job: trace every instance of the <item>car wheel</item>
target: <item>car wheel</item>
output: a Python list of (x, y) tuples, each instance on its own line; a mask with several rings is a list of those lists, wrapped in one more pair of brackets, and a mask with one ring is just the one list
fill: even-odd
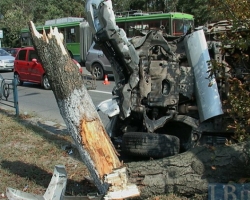
[(179, 153), (180, 147), (180, 142), (178, 137), (172, 135), (158, 134), (154, 133), (138, 132), (128, 132), (123, 135), (122, 142), (122, 151), (125, 153), (131, 154), (131, 155), (147, 157), (160, 158), (171, 156)]
[(46, 75), (44, 75), (42, 79), (42, 87), (47, 90), (51, 89), (48, 79)]
[(16, 77), (17, 83), (18, 86), (22, 86), (23, 85), (23, 81), (20, 80), (20, 78), (19, 74), (15, 74), (14, 77), (15, 79)]
[(92, 66), (92, 74), (97, 78), (95, 79), (100, 80), (104, 79), (104, 71), (102, 66), (98, 63), (94, 63)]

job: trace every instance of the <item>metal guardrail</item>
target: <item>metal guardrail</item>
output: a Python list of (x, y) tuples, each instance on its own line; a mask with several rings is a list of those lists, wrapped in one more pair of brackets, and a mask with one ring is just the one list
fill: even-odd
[[(2, 104), (11, 107), (15, 108), (17, 117), (19, 115), (19, 111), (18, 96), (17, 84), (17, 80), (14, 76), (14, 79), (4, 79), (0, 73), (0, 104)], [(13, 92), (13, 96), (11, 96), (11, 91)]]
[(94, 75), (82, 75), (82, 76), (84, 83), (85, 86), (87, 90), (95, 90), (97, 86), (96, 83), (96, 79)]

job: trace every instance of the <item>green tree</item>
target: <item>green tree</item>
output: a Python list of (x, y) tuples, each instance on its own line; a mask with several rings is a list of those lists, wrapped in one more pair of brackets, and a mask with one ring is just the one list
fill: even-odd
[(210, 0), (180, 0), (178, 1), (178, 5), (177, 7), (178, 11), (191, 14), (194, 15), (195, 19), (195, 26), (198, 26), (203, 25), (207, 22), (211, 21), (212, 17), (209, 1)]
[(216, 71), (222, 72), (225, 71), (225, 66), (231, 73), (232, 71), (233, 76), (229, 76), (227, 80), (229, 84), (228, 93), (228, 99), (224, 103), (225, 107), (228, 107), (229, 114), (233, 120), (229, 127), (235, 129), (235, 137), (240, 141), (249, 139), (250, 123), (250, 79), (250, 64), (249, 60), (250, 50), (249, 46), (250, 44), (250, 20), (249, 22), (250, 16), (249, 1), (235, 0), (211, 0), (211, 9), (214, 19), (221, 20), (227, 20), (229, 25), (228, 28), (231, 27), (231, 30), (222, 32), (217, 34), (217, 38), (221, 43), (221, 51), (225, 56), (229, 54), (228, 59), (224, 60), (222, 63), (218, 62), (213, 62), (213, 71), (216, 75)]
[(20, 29), (26, 26), (27, 26), (27, 22), (30, 18), (31, 21), (33, 18), (33, 9), (32, 4), (35, 4), (35, 1), (17, 1), (10, 0), (6, 1), (1, 1), (0, 4), (0, 9), (1, 7), (0, 13), (1, 13), (3, 17), (0, 21), (0, 26), (4, 31), (4, 37), (3, 44), (6, 46), (14, 46), (12, 47), (18, 46), (19, 36)]
[(155, 12), (159, 11), (168, 12), (172, 12), (177, 11), (177, 8), (178, 0), (140, 0), (136, 1), (131, 1), (130, 5), (130, 9), (137, 10), (141, 10), (145, 12)]
[(130, 4), (134, 1), (130, 0), (125, 1), (119, 0), (114, 0), (112, 1), (113, 7), (114, 12), (119, 12), (126, 11), (130, 10)]
[(32, 20), (36, 25), (40, 25), (44, 24), (46, 20), (65, 17), (84, 17), (84, 2), (81, 0), (75, 0), (71, 1), (67, 0), (58, 1), (54, 0), (42, 0), (38, 1), (32, 0), (24, 0), (20, 1), (10, 0), (6, 0), (4, 1), (0, 1), (0, 12), (2, 17), (0, 19), (0, 29), (4, 29), (4, 35), (3, 46), (8, 46), (13, 47), (18, 46), (19, 37), (19, 33), (22, 28), (27, 27), (27, 23)]
[[(121, 0), (118, 0), (114, 1), (117, 6), (114, 8), (118, 8), (119, 11), (126, 9), (129, 10), (141, 10), (144, 12), (156, 12), (160, 11), (165, 12), (172, 12), (177, 11), (177, 8), (178, 0), (144, 0), (130, 1), (132, 0), (126, 1), (126, 4), (124, 4)], [(125, 5), (125, 7), (123, 8), (122, 6), (122, 9), (119, 5)], [(121, 2), (120, 4), (115, 2)]]

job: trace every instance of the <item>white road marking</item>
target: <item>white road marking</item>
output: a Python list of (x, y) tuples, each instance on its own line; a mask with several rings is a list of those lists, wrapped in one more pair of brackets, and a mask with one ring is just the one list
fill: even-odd
[(90, 90), (88, 91), (99, 93), (112, 94), (112, 92), (101, 91), (97, 90)]

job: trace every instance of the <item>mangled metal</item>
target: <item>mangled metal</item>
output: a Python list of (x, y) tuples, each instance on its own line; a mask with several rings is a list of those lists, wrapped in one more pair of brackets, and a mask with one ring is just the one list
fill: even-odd
[[(194, 31), (190, 30), (184, 35), (175, 39), (167, 37), (161, 30), (149, 31), (144, 36), (127, 39), (124, 31), (116, 25), (114, 16), (112, 10), (111, 1), (103, 1), (99, 5), (88, 3), (92, 8), (87, 10), (95, 10), (96, 17), (90, 14), (88, 20), (93, 26), (95, 42), (100, 46), (112, 65), (115, 77), (116, 86), (113, 90), (113, 94), (118, 97), (112, 100), (114, 105), (119, 107), (117, 115), (106, 110), (105, 113), (110, 116), (110, 122), (107, 126), (107, 131), (112, 138), (124, 138), (127, 133), (134, 132), (158, 134), (165, 134), (179, 137), (182, 149), (180, 151), (187, 150), (186, 146), (191, 147), (200, 140), (202, 133), (212, 130), (211, 132), (227, 132), (220, 128), (223, 114), (221, 99), (221, 88), (218, 87), (216, 77), (209, 74), (209, 64), (211, 51), (211, 47), (208, 48), (207, 40), (202, 29)], [(130, 140), (130, 142), (135, 144), (145, 142), (137, 137)], [(190, 129), (183, 131), (175, 124), (188, 126)], [(215, 43), (210, 43), (216, 49), (212, 52), (216, 54), (218, 49)], [(141, 152), (138, 148), (138, 156)], [(171, 128), (176, 125), (175, 129)], [(98, 108), (102, 111), (102, 107)]]
[(189, 64), (193, 69), (195, 88), (196, 101), (198, 109), (200, 122), (202, 122), (213, 117), (223, 114), (221, 100), (218, 91), (217, 83), (214, 76), (208, 79), (209, 62), (210, 58), (206, 41), (205, 36), (202, 30), (199, 30), (185, 37), (185, 42), (186, 54), (188, 58)]

